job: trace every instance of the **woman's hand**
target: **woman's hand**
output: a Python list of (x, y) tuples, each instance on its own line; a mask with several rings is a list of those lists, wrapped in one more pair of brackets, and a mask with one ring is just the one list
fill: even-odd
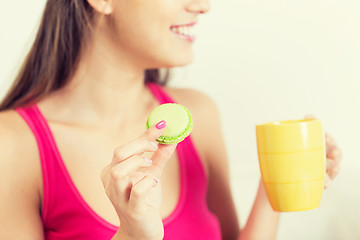
[[(332, 136), (326, 133), (325, 132), (326, 153), (326, 171), (324, 188), (327, 189), (330, 185), (332, 181), (337, 175), (340, 170), (340, 163), (342, 160), (342, 152), (339, 147), (338, 145)], [(315, 119), (315, 117), (314, 116), (309, 114), (305, 116), (305, 119)]]
[(340, 163), (342, 160), (342, 152), (333, 137), (326, 133), (325, 135), (326, 147), (326, 168), (325, 185), (324, 187), (325, 189), (329, 187), (332, 181), (337, 175), (340, 169)]
[[(138, 138), (130, 142), (119, 147), (115, 150), (112, 162), (103, 169), (101, 177), (106, 193), (111, 201), (118, 215), (120, 222), (120, 227), (116, 236), (126, 239), (159, 240), (163, 238), (164, 232), (162, 221), (159, 213), (161, 202), (161, 189), (160, 182), (161, 176), (164, 166), (176, 148), (176, 145), (157, 145), (155, 140), (164, 133), (165, 129), (164, 123), (158, 127), (154, 126), (150, 128), (142, 135)], [(154, 153), (151, 160), (143, 156), (147, 152)]]

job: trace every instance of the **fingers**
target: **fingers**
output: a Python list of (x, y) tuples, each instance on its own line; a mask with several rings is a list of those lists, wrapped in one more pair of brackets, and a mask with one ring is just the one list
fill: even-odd
[(107, 192), (108, 196), (112, 196), (116, 195), (119, 202), (116, 204), (123, 204), (127, 202), (129, 198), (131, 189), (133, 185), (132, 177), (139, 169), (144, 168), (150, 167), (152, 163), (150, 159), (145, 159), (138, 155), (136, 155), (122, 162), (112, 166), (109, 165), (102, 173), (102, 181), (105, 188)]
[(339, 147), (334, 139), (331, 135), (327, 134), (325, 134), (326, 144), (326, 154), (327, 158), (329, 158), (334, 160), (337, 162), (341, 162), (342, 158), (342, 153)]
[(158, 180), (153, 176), (152, 175), (148, 175), (146, 176), (145, 176), (138, 182), (132, 187), (129, 202), (130, 207), (132, 208), (135, 213), (143, 213), (145, 210), (147, 206), (146, 201), (146, 197), (153, 187), (154, 188), (158, 184)]
[(342, 159), (342, 153), (340, 149), (335, 141), (333, 137), (328, 134), (325, 134), (326, 148), (326, 173), (325, 184), (324, 188), (326, 189), (330, 187), (332, 181), (338, 174), (340, 170), (340, 163)]
[[(340, 163), (342, 160), (342, 153), (338, 145), (332, 136), (326, 133), (325, 132), (326, 152), (326, 171), (325, 184), (324, 188), (327, 189), (330, 185), (332, 181), (338, 174), (340, 170)], [(316, 119), (315, 115), (307, 114), (304, 119)]]
[(305, 119), (316, 119), (316, 117), (314, 115), (310, 114), (306, 114), (304, 118)]
[[(165, 132), (166, 128), (166, 123), (163, 121), (156, 125), (151, 127), (142, 134), (141, 136), (134, 140), (115, 149), (113, 158), (112, 163), (105, 168), (102, 173), (102, 180), (105, 187), (109, 182), (113, 182), (117, 185), (117, 189), (121, 192), (123, 192), (132, 187), (131, 178), (135, 176), (136, 174), (141, 168), (150, 167), (153, 162), (149, 159), (144, 159), (141, 155), (145, 152), (154, 152), (158, 149), (158, 145), (155, 140)], [(162, 159), (167, 156), (162, 152), (168, 152), (163, 150), (154, 156), (160, 155), (165, 157), (157, 157), (157, 159)]]
[(325, 175), (324, 189), (325, 189), (329, 188), (332, 182), (332, 181), (328, 174)]
[(116, 181), (121, 181), (125, 179), (130, 178), (134, 173), (135, 172), (142, 168), (150, 167), (152, 163), (151, 159), (146, 159), (138, 155), (135, 155), (128, 159), (117, 164), (112, 167), (110, 173), (112, 178)]
[(150, 127), (150, 128), (145, 131), (141, 137), (142, 137), (149, 141), (154, 141), (162, 135), (166, 130), (166, 122), (164, 121), (160, 121), (159, 123), (155, 125)]
[[(326, 152), (327, 158), (330, 158), (338, 162), (340, 162), (342, 159), (342, 153), (338, 145), (332, 136), (327, 133), (325, 133), (326, 148)], [(314, 115), (308, 114), (305, 117), (305, 119), (316, 119), (316, 117)]]
[(153, 141), (149, 141), (142, 138), (138, 138), (128, 143), (118, 147), (114, 150), (113, 163), (113, 164), (117, 164), (135, 155), (139, 155), (145, 152), (152, 152), (156, 151), (158, 147), (157, 145), (158, 144)]
[(152, 166), (150, 167), (150, 171), (151, 171), (153, 175), (160, 179), (162, 171), (168, 160), (169, 160), (176, 148), (177, 144), (166, 145), (164, 144), (160, 144), (157, 151), (156, 151), (152, 157)]
[[(338, 162), (340, 162), (342, 159), (342, 153), (339, 147), (333, 137), (327, 133), (325, 133), (326, 149), (326, 153), (327, 157), (337, 161)], [(311, 114), (307, 114), (305, 117), (305, 119), (316, 119), (316, 117), (315, 116)]]
[(338, 174), (340, 170), (340, 164), (336, 161), (328, 158), (326, 162), (326, 172), (332, 180), (333, 179), (338, 175)]
[[(155, 142), (157, 138), (163, 134), (166, 129), (166, 123), (163, 121), (145, 131), (141, 136), (134, 140), (115, 149), (112, 162), (105, 167), (101, 173), (101, 179), (106, 192), (116, 211), (120, 219), (126, 219), (134, 213), (141, 218), (147, 212), (152, 209), (157, 205), (152, 206), (144, 202), (153, 187), (157, 185), (159, 178), (152, 174), (153, 172), (160, 176), (164, 165), (174, 151), (176, 146), (160, 146)], [(153, 156), (157, 163), (156, 165), (161, 167), (155, 167), (156, 171), (151, 171), (153, 162), (152, 160), (144, 158), (143, 154), (147, 152), (155, 152)], [(157, 191), (160, 192), (160, 188), (156, 188)], [(162, 194), (156, 194), (161, 197)], [(128, 205), (134, 205), (131, 207)]]
[(129, 158), (134, 155), (138, 155), (143, 153), (146, 152), (154, 152), (157, 150), (158, 146), (156, 139), (162, 135), (166, 129), (165, 127), (161, 129), (159, 129), (155, 126), (153, 126), (148, 129), (138, 138), (128, 143), (118, 147), (114, 150), (113, 164), (116, 164)]

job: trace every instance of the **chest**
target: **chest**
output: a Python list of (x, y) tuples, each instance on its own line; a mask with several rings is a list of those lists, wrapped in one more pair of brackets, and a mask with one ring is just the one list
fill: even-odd
[[(76, 131), (59, 126), (54, 125), (49, 127), (51, 127), (59, 154), (70, 179), (69, 183), (73, 189), (78, 192), (81, 201), (83, 201), (101, 218), (114, 225), (119, 225), (118, 218), (111, 203), (105, 193), (100, 177), (102, 169), (111, 162), (114, 149), (122, 144), (133, 139), (125, 137), (113, 138), (105, 134), (93, 131), (77, 130)], [(180, 169), (177, 152), (175, 152), (165, 166), (162, 177), (162, 197), (161, 216), (164, 218), (168, 216), (173, 212), (177, 205), (180, 193)]]

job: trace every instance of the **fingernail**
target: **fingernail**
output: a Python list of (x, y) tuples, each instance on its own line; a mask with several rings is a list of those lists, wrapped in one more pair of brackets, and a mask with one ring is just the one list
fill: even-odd
[(161, 121), (157, 124), (156, 123), (156, 128), (159, 129), (164, 129), (162, 128), (166, 127), (166, 122), (163, 120)]
[(144, 159), (147, 163), (152, 164), (152, 160), (148, 158), (145, 157)]
[(154, 180), (157, 185), (158, 181), (155, 177), (154, 179)]
[(149, 142), (153, 145), (153, 147), (157, 149), (158, 147), (158, 143), (153, 141)]

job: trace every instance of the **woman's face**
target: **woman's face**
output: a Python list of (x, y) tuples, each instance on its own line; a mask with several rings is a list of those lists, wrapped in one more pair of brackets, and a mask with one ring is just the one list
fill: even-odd
[(193, 58), (192, 45), (195, 39), (192, 30), (198, 19), (199, 14), (208, 12), (210, 6), (208, 0), (114, 0), (113, 12), (108, 16), (112, 26), (112, 37), (120, 51), (127, 56), (137, 64), (143, 68), (156, 68), (182, 66), (190, 63)]

